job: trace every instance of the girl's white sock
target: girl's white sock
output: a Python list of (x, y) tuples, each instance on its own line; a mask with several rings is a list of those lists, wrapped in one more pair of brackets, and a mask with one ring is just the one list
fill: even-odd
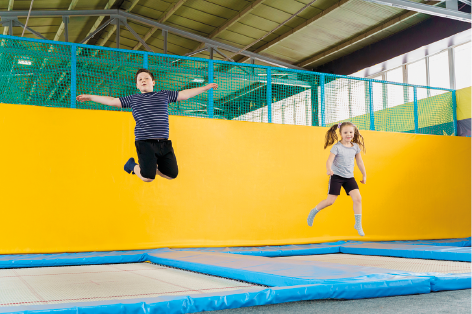
[(355, 214), (355, 224), (354, 228), (357, 230), (359, 235), (361, 236), (365, 236), (364, 232), (363, 232), (361, 220), (362, 215), (360, 214)]
[(307, 222), (310, 227), (313, 225), (313, 221), (315, 217), (315, 215), (320, 211), (316, 209), (316, 206), (315, 208), (311, 210), (307, 219)]

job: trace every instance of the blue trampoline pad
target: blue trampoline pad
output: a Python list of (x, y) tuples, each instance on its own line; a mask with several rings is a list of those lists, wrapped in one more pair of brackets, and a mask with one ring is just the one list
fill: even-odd
[(99, 252), (69, 253), (49, 254), (32, 254), (10, 255), (0, 255), (0, 268), (14, 268), (37, 267), (62, 266), (83, 265), (115, 264), (118, 263), (134, 263), (146, 261), (146, 253), (151, 252), (166, 252), (172, 250), (166, 249), (159, 249), (155, 250), (123, 251)]
[[(198, 294), (183, 296), (164, 296), (153, 298), (148, 298), (72, 303), (51, 305), (17, 306), (0, 308), (0, 313), (37, 313), (76, 314), (125, 313), (148, 314), (161, 313), (172, 314), (189, 313), (264, 305), (307, 300), (332, 299), (359, 299), (369, 297), (382, 297), (426, 293), (430, 293), (430, 285), (428, 280), (423, 278), (413, 278), (410, 285), (400, 285), (395, 282), (373, 282), (368, 284), (358, 283), (319, 285), (307, 285), (284, 287), (260, 288), (243, 289), (229, 292)], [(358, 293), (361, 288), (364, 293)]]
[(342, 245), (340, 248), (341, 253), (365, 255), (372, 255), (398, 257), (429, 259), (439, 260), (458, 261), (471, 262), (471, 247), (465, 247), (443, 246), (419, 245), (401, 244), (378, 243), (374, 243), (351, 243)]
[(455, 289), (465, 289), (470, 288), (470, 273), (464, 274), (416, 273), (372, 267), (338, 264), (316, 261), (277, 259), (271, 259), (264, 257), (236, 255), (217, 253), (191, 252), (180, 251), (176, 252), (153, 253), (149, 254), (149, 261), (155, 263), (218, 276), (270, 286), (321, 285), (344, 283), (360, 283), (364, 285), (386, 283), (409, 286), (416, 284), (418, 278), (428, 279), (431, 286), (435, 283), (435, 291)]
[(453, 239), (431, 240), (422, 240), (400, 241), (396, 241), (380, 242), (378, 243), (393, 244), (399, 244), (420, 245), (424, 245), (445, 246), (468, 247), (472, 246), (471, 245), (471, 237), (468, 238)]
[(336, 241), (338, 242), (320, 243), (316, 244), (296, 245), (271, 246), (257, 247), (220, 247), (206, 248), (192, 248), (172, 249), (176, 251), (190, 251), (203, 252), (224, 253), (246, 255), (257, 256), (276, 257), (300, 255), (329, 254), (340, 252), (340, 245), (351, 243), (348, 241)]
[[(464, 238), (460, 239), (425, 240), (398, 241), (378, 242), (343, 241), (313, 244), (299, 245), (270, 246), (258, 247), (230, 247), (194, 248), (171, 249), (175, 251), (186, 251), (205, 252), (222, 253), (246, 255), (256, 256), (277, 257), (304, 255), (329, 254), (338, 253), (342, 252), (341, 248), (345, 246), (371, 244), (390, 244), (405, 245), (405, 247), (417, 245), (420, 246), (437, 246), (460, 247), (470, 247), (471, 238)], [(445, 254), (439, 255), (435, 254), (432, 259), (436, 256), (441, 256), (443, 260), (447, 260), (456, 261), (456, 256), (452, 254)], [(415, 258), (423, 258), (419, 256)]]

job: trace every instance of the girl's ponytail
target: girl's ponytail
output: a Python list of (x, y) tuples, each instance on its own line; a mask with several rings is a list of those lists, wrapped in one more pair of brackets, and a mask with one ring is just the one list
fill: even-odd
[(335, 124), (329, 128), (325, 136), (325, 140), (324, 149), (338, 141), (338, 138), (336, 132), (337, 127), (338, 129), (338, 124)]

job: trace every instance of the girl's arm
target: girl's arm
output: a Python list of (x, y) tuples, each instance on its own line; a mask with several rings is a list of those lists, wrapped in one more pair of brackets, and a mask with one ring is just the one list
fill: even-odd
[(106, 96), (90, 95), (84, 94), (82, 95), (77, 96), (77, 101), (81, 102), (88, 101), (92, 101), (100, 103), (104, 105), (112, 106), (120, 108), (123, 107), (119, 98), (110, 97)]
[(327, 170), (327, 174), (331, 176), (332, 175), (334, 174), (331, 167), (332, 167), (332, 165), (334, 161), (336, 155), (335, 155), (332, 153), (330, 153), (330, 154), (327, 161), (326, 166)]
[(361, 153), (359, 153), (355, 156), (358, 167), (363, 175), (363, 180), (362, 178), (361, 183), (365, 184), (366, 182), (366, 172), (365, 168), (361, 155)]
[(205, 86), (196, 88), (179, 91), (178, 98), (177, 96), (177, 101), (186, 100), (202, 93), (212, 88), (216, 90), (218, 86), (216, 83), (212, 83)]

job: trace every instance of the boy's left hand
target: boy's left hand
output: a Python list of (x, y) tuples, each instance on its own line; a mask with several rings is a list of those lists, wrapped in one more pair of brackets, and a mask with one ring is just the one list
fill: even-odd
[(366, 184), (366, 177), (363, 177), (363, 178), (360, 182), (364, 184)]
[(206, 84), (207, 90), (208, 90), (212, 88), (215, 90), (217, 90), (218, 86), (219, 85), (215, 83), (211, 83), (207, 85)]

